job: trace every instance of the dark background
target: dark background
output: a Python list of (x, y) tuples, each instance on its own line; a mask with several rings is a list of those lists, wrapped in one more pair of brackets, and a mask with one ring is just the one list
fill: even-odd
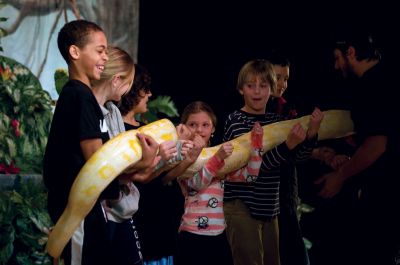
[[(224, 120), (229, 113), (243, 106), (243, 102), (236, 89), (236, 79), (241, 66), (249, 60), (266, 57), (272, 49), (279, 49), (286, 52), (291, 62), (290, 80), (285, 97), (295, 105), (301, 115), (309, 114), (314, 105), (324, 109), (340, 108), (347, 97), (348, 92), (344, 86), (337, 86), (333, 68), (333, 52), (329, 45), (334, 33), (345, 29), (367, 30), (373, 33), (378, 44), (382, 49), (383, 56), (394, 66), (399, 57), (398, 47), (400, 47), (398, 39), (399, 29), (399, 12), (390, 1), (357, 2), (351, 1), (319, 1), (315, 3), (307, 1), (242, 1), (238, 2), (216, 1), (168, 1), (142, 0), (140, 4), (139, 45), (138, 62), (148, 68), (152, 76), (152, 87), (154, 98), (158, 95), (170, 95), (181, 113), (186, 104), (196, 100), (202, 100), (210, 104), (218, 116), (217, 139), (222, 133)], [(377, 96), (384, 96), (384, 90), (389, 88), (377, 89)], [(393, 81), (395, 85), (398, 79), (394, 76)]]

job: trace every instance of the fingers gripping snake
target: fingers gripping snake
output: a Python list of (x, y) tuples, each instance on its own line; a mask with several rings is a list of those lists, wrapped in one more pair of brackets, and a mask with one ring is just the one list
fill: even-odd
[[(162, 119), (141, 127), (136, 130), (131, 130), (121, 134), (107, 142), (91, 157), (81, 169), (72, 186), (66, 208), (50, 234), (47, 244), (47, 252), (54, 257), (59, 257), (67, 243), (80, 223), (90, 211), (103, 190), (119, 175), (127, 168), (140, 160), (142, 156), (140, 144), (136, 136), (138, 132), (151, 136), (159, 143), (166, 141), (177, 141), (178, 137), (174, 124), (166, 119)], [(353, 124), (348, 111), (336, 110), (324, 111), (324, 117), (318, 133), (319, 140), (343, 137), (353, 132)], [(291, 128), (298, 122), (302, 123), (303, 128), (307, 128), (310, 116), (309, 115), (296, 119), (283, 121), (263, 126), (264, 133), (263, 142), (263, 153), (286, 140)], [(226, 174), (242, 167), (246, 164), (250, 156), (250, 133), (247, 133), (230, 141), (234, 148), (232, 155), (227, 158), (224, 167), (216, 174), (221, 177)], [(203, 166), (208, 159), (219, 149), (220, 145), (204, 148), (195, 163), (186, 170), (183, 177), (190, 177)]]

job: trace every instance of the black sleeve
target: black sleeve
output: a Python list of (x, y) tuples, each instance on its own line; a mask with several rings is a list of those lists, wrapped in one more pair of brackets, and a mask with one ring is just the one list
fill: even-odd
[(102, 138), (102, 134), (100, 126), (102, 126), (104, 122), (101, 111), (99, 108), (98, 103), (88, 99), (85, 97), (80, 99), (80, 106), (79, 129), (79, 137), (81, 141), (83, 140), (97, 138)]

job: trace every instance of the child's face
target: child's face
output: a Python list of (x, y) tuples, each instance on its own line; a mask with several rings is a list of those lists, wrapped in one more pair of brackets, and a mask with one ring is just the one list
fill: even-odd
[(148, 108), (147, 103), (152, 95), (152, 94), (150, 91), (146, 93), (144, 90), (140, 90), (139, 94), (140, 98), (140, 100), (138, 104), (134, 107), (134, 113), (137, 114), (144, 113), (148, 111)]
[(95, 31), (90, 34), (88, 43), (80, 50), (80, 55), (79, 59), (82, 63), (82, 67), (81, 71), (83, 71), (86, 77), (90, 80), (100, 80), (101, 73), (104, 71), (105, 64), (108, 60), (107, 49), (107, 41), (106, 37), (104, 33), (100, 31)]
[(191, 130), (192, 134), (196, 134), (202, 137), (205, 142), (207, 143), (210, 139), (211, 135), (215, 130), (212, 120), (208, 113), (202, 111), (202, 112), (190, 114), (186, 123), (184, 124)]
[(275, 92), (272, 92), (272, 96), (275, 97), (282, 97), (282, 96), (287, 88), (288, 84), (289, 74), (289, 66), (287, 66), (273, 65), (274, 70), (277, 78), (277, 88)]
[(271, 87), (269, 81), (262, 81), (259, 76), (253, 76), (247, 80), (247, 81), (239, 91), (244, 97), (245, 106), (241, 109), (249, 113), (256, 114), (264, 114), (267, 102), (269, 98), (270, 94)]

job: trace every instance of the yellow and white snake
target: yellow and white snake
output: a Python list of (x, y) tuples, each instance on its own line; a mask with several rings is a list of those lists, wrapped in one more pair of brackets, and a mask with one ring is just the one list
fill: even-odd
[[(178, 137), (175, 127), (168, 119), (162, 119), (135, 130), (125, 132), (112, 139), (105, 144), (88, 160), (79, 173), (72, 186), (66, 208), (49, 236), (47, 244), (47, 252), (53, 257), (58, 257), (80, 223), (93, 207), (101, 192), (119, 175), (127, 168), (140, 160), (142, 155), (141, 147), (136, 136), (137, 132), (143, 133), (152, 137), (159, 143), (166, 141), (177, 141)], [(353, 124), (348, 111), (336, 110), (324, 111), (324, 117), (318, 133), (319, 140), (343, 137), (353, 132)], [(296, 119), (283, 121), (263, 126), (264, 133), (263, 142), (263, 148), (264, 152), (285, 141), (291, 129), (295, 123), (300, 122), (303, 128), (307, 128), (310, 115)], [(250, 132), (230, 141), (234, 148), (232, 155), (227, 158), (224, 166), (216, 175), (221, 176), (245, 166), (250, 156)], [(204, 148), (196, 162), (184, 173), (183, 177), (189, 177), (199, 170), (212, 155), (219, 149), (220, 145), (208, 148)]]

